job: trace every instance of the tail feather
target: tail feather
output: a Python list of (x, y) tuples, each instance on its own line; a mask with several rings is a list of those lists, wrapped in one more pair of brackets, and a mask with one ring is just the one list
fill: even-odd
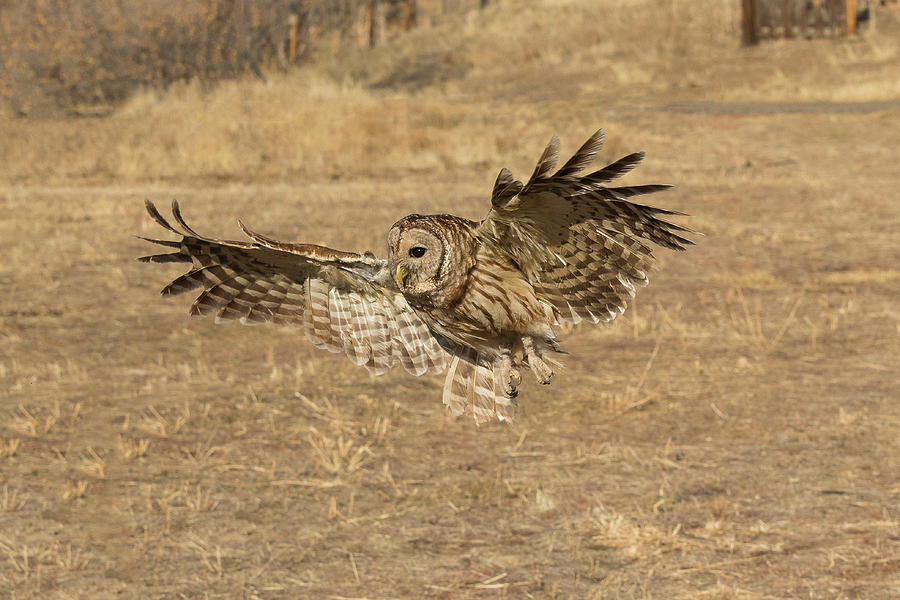
[(474, 364), (468, 360), (468, 357), (460, 354), (455, 354), (452, 359), (445, 380), (443, 390), (442, 401), (449, 409), (454, 416), (458, 416), (462, 415), (466, 412), (467, 396), (467, 384), (474, 369)]
[(504, 394), (504, 386), (499, 375), (499, 369), (495, 369), (493, 360), (470, 349), (464, 349), (454, 356), (449, 367), (443, 388), (443, 402), (453, 415), (471, 414), (477, 424), (485, 423), (495, 418), (501, 421), (513, 421), (515, 409), (515, 402)]
[(476, 358), (474, 371), (468, 391), (469, 405), (477, 425), (491, 420), (495, 414), (494, 385), (493, 368), (490, 362), (486, 360), (479, 354)]
[(494, 409), (497, 419), (501, 421), (511, 422), (514, 417), (516, 404), (514, 399), (505, 395), (504, 391), (505, 383), (502, 379), (501, 369), (495, 367), (492, 372), (493, 378)]

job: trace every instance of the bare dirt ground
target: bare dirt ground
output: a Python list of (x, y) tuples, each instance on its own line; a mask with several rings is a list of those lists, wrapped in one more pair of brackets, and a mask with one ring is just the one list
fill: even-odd
[[(375, 53), (368, 76), (352, 58), (319, 71), (224, 85), (210, 93), (191, 88), (142, 97), (109, 118), (54, 122), (0, 120), (4, 138), (0, 222), (0, 596), (10, 598), (900, 598), (900, 308), (900, 183), (896, 21), (882, 11), (878, 30), (852, 41), (795, 41), (739, 50), (732, 15), (691, 12), (682, 3), (638, 2), (627, 11), (592, 2), (504, 3), (446, 26), (428, 27)], [(705, 234), (686, 254), (659, 251), (661, 268), (625, 316), (609, 327), (580, 327), (565, 334), (566, 368), (548, 388), (525, 381), (516, 424), (483, 426), (446, 416), (440, 404), (441, 378), (393, 372), (376, 379), (342, 357), (315, 350), (296, 331), (187, 320), (187, 298), (162, 301), (156, 294), (178, 269), (133, 261), (149, 249), (132, 234), (157, 233), (141, 202), (179, 200), (189, 221), (210, 236), (237, 236), (236, 217), (275, 237), (381, 252), (390, 223), (410, 212), (452, 212), (476, 219), (486, 212), (492, 179), (502, 165), (525, 177), (551, 134), (558, 133), (570, 152), (601, 124), (610, 133), (605, 159), (644, 149), (649, 157), (626, 181), (678, 184), (653, 202), (692, 214), (682, 222)], [(369, 89), (399, 64), (416, 78), (409, 48), (428, 43), (442, 64), (468, 65), (420, 86)], [(712, 106), (760, 103), (882, 102), (872, 111), (669, 110), (674, 103)], [(323, 83), (335, 72), (355, 73), (356, 83)]]

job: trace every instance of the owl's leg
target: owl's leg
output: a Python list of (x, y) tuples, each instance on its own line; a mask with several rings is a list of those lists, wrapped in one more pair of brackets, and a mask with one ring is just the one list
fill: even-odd
[(498, 379), (502, 387), (504, 394), (509, 398), (515, 398), (518, 394), (518, 386), (521, 382), (521, 376), (519, 372), (515, 367), (512, 360), (511, 351), (511, 344), (503, 344), (500, 348), (500, 355), (497, 359), (495, 367)]
[(543, 359), (534, 344), (532, 336), (524, 336), (521, 338), (525, 360), (540, 384), (549, 384), (554, 373), (547, 363)]

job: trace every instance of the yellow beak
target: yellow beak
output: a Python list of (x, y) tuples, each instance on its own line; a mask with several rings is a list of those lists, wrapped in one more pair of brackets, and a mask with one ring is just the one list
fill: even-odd
[(409, 277), (409, 271), (407, 267), (401, 263), (397, 265), (395, 276), (398, 284), (402, 288), (404, 287), (406, 279)]

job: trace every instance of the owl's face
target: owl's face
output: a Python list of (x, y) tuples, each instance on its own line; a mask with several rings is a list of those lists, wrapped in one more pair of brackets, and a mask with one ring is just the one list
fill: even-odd
[(414, 303), (424, 306), (440, 307), (454, 302), (464, 290), (470, 269), (474, 264), (475, 247), (471, 232), (472, 222), (448, 215), (409, 215), (394, 224), (388, 235), (389, 257), (391, 273), (403, 294)]
[(389, 237), (392, 269), (397, 283), (403, 293), (412, 296), (426, 296), (442, 287), (442, 269), (445, 265), (447, 256), (444, 242), (431, 230), (412, 225), (404, 227), (399, 224), (392, 229)]

